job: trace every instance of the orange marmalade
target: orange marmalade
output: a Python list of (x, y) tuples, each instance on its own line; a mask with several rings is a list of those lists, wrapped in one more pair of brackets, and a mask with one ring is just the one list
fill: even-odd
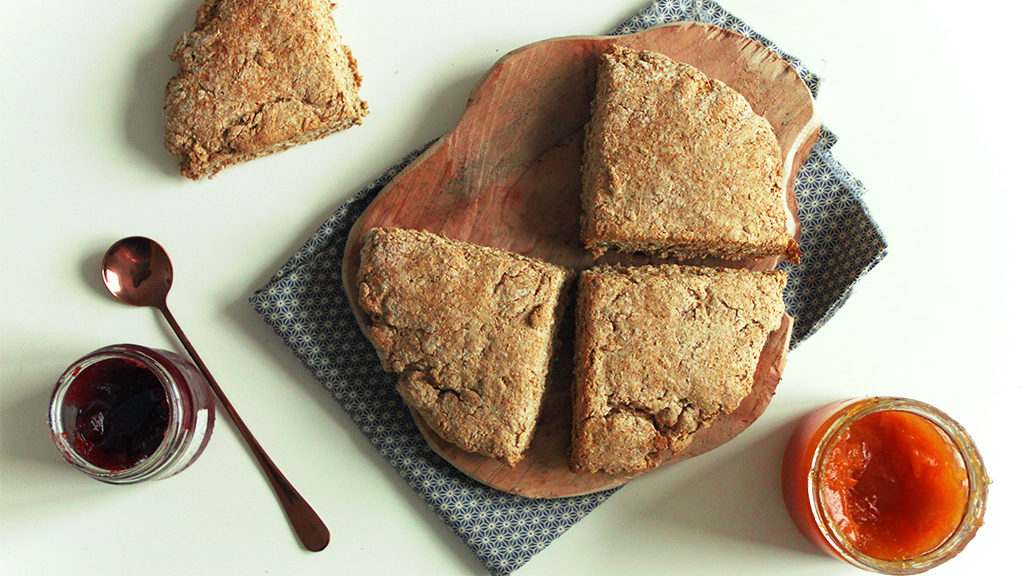
[(935, 408), (920, 402), (899, 398), (868, 398), (830, 404), (808, 415), (796, 428), (783, 458), (782, 489), (791, 517), (808, 539), (827, 552), (861, 568), (888, 574), (910, 574), (922, 572), (943, 562), (960, 552), (982, 523), (988, 479), (974, 443), (958, 424)]

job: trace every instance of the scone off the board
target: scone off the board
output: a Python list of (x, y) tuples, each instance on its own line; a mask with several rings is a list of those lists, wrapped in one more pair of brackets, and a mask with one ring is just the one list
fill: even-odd
[(216, 174), (225, 167), (300, 145), (361, 123), (369, 108), (358, 94), (362, 79), (350, 49), (342, 43), (332, 13), (332, 3), (326, 0), (204, 0), (198, 11), (194, 30), (183, 35), (170, 56), (180, 67), (165, 89), (165, 147), (180, 164), (181, 174), (195, 180)]

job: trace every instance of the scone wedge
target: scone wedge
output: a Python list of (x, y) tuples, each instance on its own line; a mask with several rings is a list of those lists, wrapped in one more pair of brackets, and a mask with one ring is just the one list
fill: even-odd
[(689, 65), (657, 53), (614, 46), (600, 58), (591, 118), (586, 128), (583, 163), (581, 237), (585, 246), (599, 256), (609, 249), (682, 258), (714, 256), (729, 259), (782, 255), (795, 263), (800, 253), (794, 236), (795, 217), (789, 213), (784, 192), (780, 147), (769, 122), (754, 112), (746, 99), (738, 92)]
[(195, 29), (181, 37), (170, 58), (179, 64), (178, 72), (169, 82), (165, 91), (165, 148), (179, 161), (182, 174), (193, 179), (210, 176), (228, 166), (302, 144), (361, 123), (369, 108), (358, 95), (361, 79), (351, 50), (341, 42), (332, 14), (332, 4), (326, 0), (204, 0), (196, 16)]
[(554, 265), (509, 252), (452, 240), (424, 231), (374, 227), (365, 236), (356, 283), (358, 304), (367, 315), (366, 326), (384, 368), (399, 374), (397, 389), (404, 400), (438, 436), (466, 451), (480, 453), (513, 466), (521, 460), (532, 439), (544, 396), (548, 371), (557, 343), (557, 331), (572, 272)]
[(578, 472), (635, 472), (653, 469), (666, 457), (684, 450), (698, 429), (735, 410), (752, 389), (757, 363), (769, 333), (780, 325), (785, 309), (782, 296), (787, 277), (785, 273), (668, 265), (627, 268), (603, 266), (582, 272), (577, 303), (576, 347), (571, 467)]

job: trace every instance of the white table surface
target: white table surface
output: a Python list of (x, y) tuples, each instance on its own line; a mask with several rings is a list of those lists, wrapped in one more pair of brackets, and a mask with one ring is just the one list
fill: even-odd
[[(179, 35), (190, 28), (199, 0), (109, 0), (101, 2), (4, 2), (0, 16), (0, 211), (3, 261), (0, 291), (0, 568), (2, 574), (483, 574), (479, 561), (373, 449), (343, 412), (250, 307), (246, 300), (341, 203), (408, 152), (453, 127), (475, 82), (496, 59), (518, 46), (551, 37), (605, 32), (644, 5), (641, 0), (341, 2), (335, 13), (343, 36), (359, 60), (371, 113), (362, 126), (287, 152), (228, 169), (214, 179), (197, 183), (182, 178), (162, 145), (162, 92), (175, 67), (167, 57)], [(516, 575), (633, 573), (742, 574), (855, 574), (856, 570), (813, 551), (789, 522), (775, 480), (783, 445), (799, 414), (834, 398), (875, 394), (910, 396), (935, 404), (963, 423), (979, 444), (993, 478), (986, 525), (966, 551), (934, 574), (1002, 573), (1019, 555), (1021, 500), (1021, 289), (1017, 269), (1022, 190), (1018, 41), (1012, 37), (1023, 16), (1019, 3), (978, 0), (954, 9), (923, 1), (866, 0), (854, 2), (723, 0), (725, 6), (824, 76), (818, 104), (823, 121), (840, 136), (835, 155), (868, 186), (867, 203), (890, 242), (890, 255), (862, 281), (837, 317), (793, 353), (777, 396), (764, 417), (731, 444), (695, 460), (669, 467), (631, 483), (524, 566)], [(220, 419), (207, 451), (193, 467), (172, 479), (128, 487), (112, 487), (86, 478), (61, 462), (48, 437), (45, 413), (55, 377), (76, 357), (107, 344), (126, 342), (181, 349), (155, 312), (120, 305), (104, 292), (98, 277), (99, 258), (113, 240), (138, 233), (165, 245), (176, 267), (169, 306), (258, 439), (333, 530), (331, 546), (316, 555), (300, 549), (261, 474), (225, 417)]]

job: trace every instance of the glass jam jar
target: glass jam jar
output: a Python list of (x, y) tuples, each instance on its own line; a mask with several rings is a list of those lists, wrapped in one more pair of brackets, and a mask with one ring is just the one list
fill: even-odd
[(102, 348), (83, 357), (70, 366), (59, 379), (50, 402), (49, 421), (52, 437), (63, 457), (72, 465), (93, 478), (109, 483), (124, 484), (169, 477), (183, 470), (196, 460), (205, 447), (212, 432), (215, 416), (214, 397), (205, 378), (190, 361), (172, 352), (129, 344), (121, 344)]
[(822, 550), (860, 568), (884, 574), (917, 574), (943, 563), (962, 551), (983, 522), (989, 479), (978, 450), (967, 432), (946, 414), (923, 402), (897, 397), (872, 397), (833, 402), (807, 415), (792, 434), (782, 462), (782, 491), (790, 516), (805, 536)]

